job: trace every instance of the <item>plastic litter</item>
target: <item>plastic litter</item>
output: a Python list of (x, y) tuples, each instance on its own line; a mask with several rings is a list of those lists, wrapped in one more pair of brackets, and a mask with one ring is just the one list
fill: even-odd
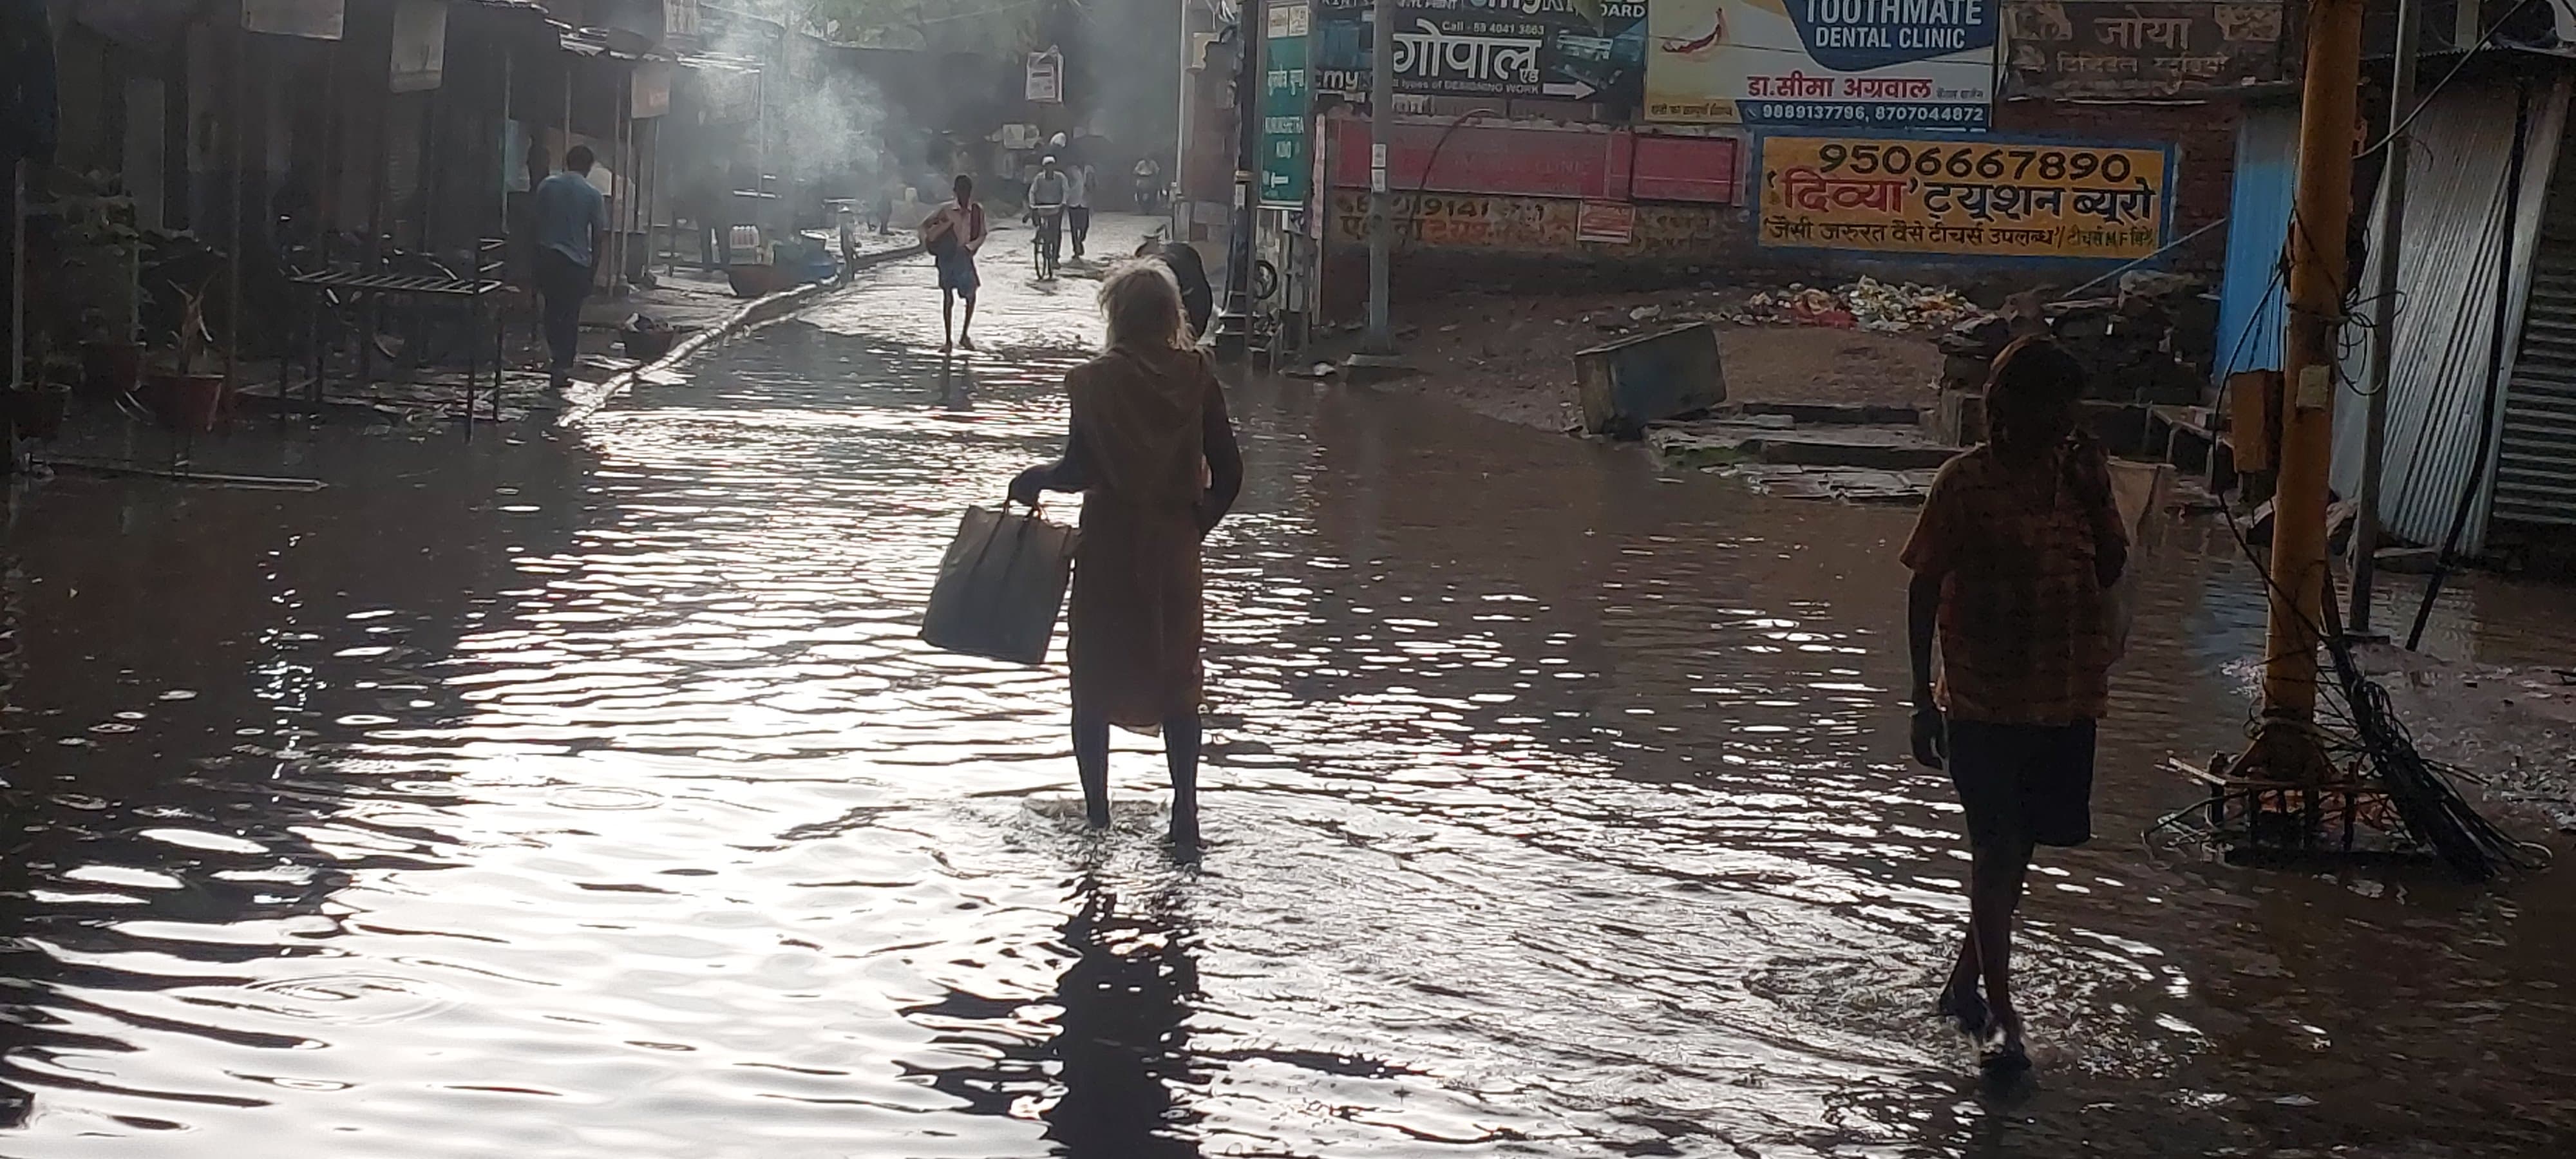
[(1908, 283), (1887, 283), (1865, 277), (1834, 290), (1794, 283), (1782, 290), (1754, 292), (1728, 320), (1741, 325), (1801, 325), (1888, 332), (1947, 329), (1963, 321), (1986, 317), (1989, 313), (1953, 289)]

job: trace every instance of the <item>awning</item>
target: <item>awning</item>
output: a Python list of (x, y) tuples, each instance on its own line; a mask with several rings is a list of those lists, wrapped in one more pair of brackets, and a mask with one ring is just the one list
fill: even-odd
[(81, 25), (121, 45), (145, 51), (158, 51), (174, 44), (192, 17), (192, 6), (170, 3), (165, 0), (83, 0), (75, 16)]

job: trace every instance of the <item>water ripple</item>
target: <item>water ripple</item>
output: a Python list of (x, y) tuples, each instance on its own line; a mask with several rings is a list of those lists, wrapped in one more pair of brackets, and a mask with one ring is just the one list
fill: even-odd
[[(296, 1156), (1485, 1154), (1870, 1155), (2259, 1153), (2284, 1143), (2357, 1156), (2544, 1154), (2576, 1128), (2576, 1044), (2553, 931), (2568, 927), (2565, 891), (2468, 892), (2414, 877), (2271, 877), (2143, 848), (2127, 837), (2178, 797), (2152, 763), (2233, 744), (2261, 605), (2227, 546), (2185, 532), (2158, 566), (2106, 739), (2098, 841), (2035, 874), (2023, 987), (2045, 1069), (2019, 1102), (1987, 1104), (1926, 1009), (1963, 917), (1957, 807), (1902, 751), (1902, 513), (1762, 499), (1713, 480), (1659, 481), (1634, 456), (1338, 387), (1257, 382), (1234, 392), (1252, 478), (1240, 512), (1208, 540), (1211, 855), (1194, 869), (1161, 854), (1161, 765), (1149, 742), (1120, 738), (1113, 828), (1086, 833), (1072, 792), (1062, 675), (929, 652), (913, 635), (935, 562), (958, 518), (1062, 435), (1061, 375), (1091, 336), (1079, 280), (1035, 290), (998, 271), (982, 325), (1003, 353), (947, 362), (922, 352), (938, 321), (926, 269), (907, 263), (565, 433), (512, 439), (240, 442), (389, 481), (288, 498), (63, 479), (24, 503), (0, 600), (18, 838), (1, 891), (4, 1151), (158, 1155), (183, 1130), (191, 1153)], [(2445, 597), (2442, 641), (2477, 641), (2478, 583)]]

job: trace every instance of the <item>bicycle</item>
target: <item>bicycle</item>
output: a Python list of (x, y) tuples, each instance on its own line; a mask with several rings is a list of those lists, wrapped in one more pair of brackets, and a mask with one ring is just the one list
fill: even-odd
[(1031, 207), (1029, 215), (1036, 227), (1036, 236), (1033, 243), (1033, 260), (1037, 278), (1042, 281), (1054, 279), (1060, 265), (1063, 214), (1061, 206)]

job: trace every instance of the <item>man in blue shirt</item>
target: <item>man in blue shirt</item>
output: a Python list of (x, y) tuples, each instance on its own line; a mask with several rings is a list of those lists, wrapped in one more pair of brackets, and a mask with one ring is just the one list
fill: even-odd
[(535, 281), (542, 300), (544, 330), (551, 356), (551, 383), (559, 389), (568, 384), (578, 352), (581, 307), (594, 279), (597, 252), (607, 227), (606, 198), (587, 178), (596, 160), (590, 147), (575, 144), (565, 155), (565, 169), (542, 181), (535, 193), (536, 264)]

